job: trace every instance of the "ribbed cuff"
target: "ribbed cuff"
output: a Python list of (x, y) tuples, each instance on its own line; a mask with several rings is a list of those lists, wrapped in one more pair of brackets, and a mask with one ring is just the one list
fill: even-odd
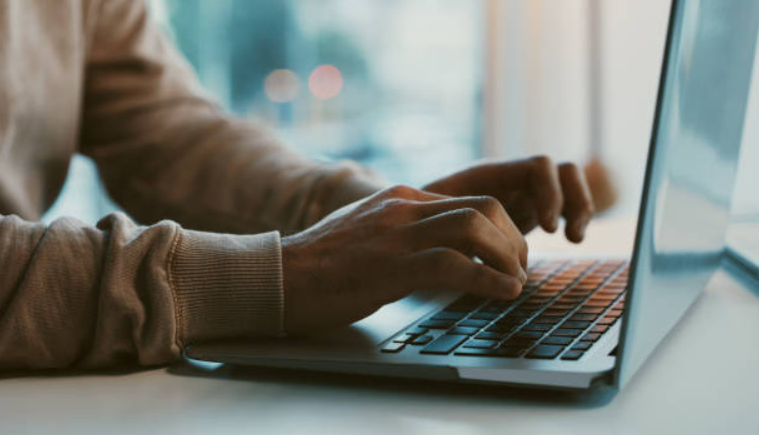
[(171, 284), (175, 293), (177, 333), (177, 341), (183, 346), (193, 343), (226, 338), (280, 335), (283, 329), (283, 315), (284, 303), (280, 235), (276, 232), (245, 236), (208, 233), (183, 230), (178, 236), (169, 268)]

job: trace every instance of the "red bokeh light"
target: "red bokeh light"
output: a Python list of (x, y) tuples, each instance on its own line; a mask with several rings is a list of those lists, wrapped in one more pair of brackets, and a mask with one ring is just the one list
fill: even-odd
[(308, 83), (309, 89), (314, 96), (321, 99), (330, 99), (335, 97), (341, 92), (343, 85), (343, 80), (341, 72), (335, 66), (329, 65), (321, 65), (313, 70), (309, 77)]

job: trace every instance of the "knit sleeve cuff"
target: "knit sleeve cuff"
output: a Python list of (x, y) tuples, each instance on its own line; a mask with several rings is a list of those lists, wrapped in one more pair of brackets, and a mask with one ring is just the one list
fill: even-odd
[(178, 343), (182, 346), (210, 340), (241, 337), (281, 335), (283, 329), (283, 311), (284, 305), (280, 235), (277, 231), (255, 235), (226, 235), (183, 230), (178, 236), (169, 265), (170, 281), (174, 291)]

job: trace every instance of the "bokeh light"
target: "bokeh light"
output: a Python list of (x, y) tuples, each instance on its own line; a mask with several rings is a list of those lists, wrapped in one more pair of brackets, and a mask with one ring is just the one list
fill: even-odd
[(314, 96), (320, 99), (330, 99), (335, 97), (341, 92), (343, 85), (343, 80), (341, 72), (335, 66), (329, 65), (321, 65), (314, 69), (310, 75), (308, 83), (309, 89)]
[(297, 97), (299, 86), (297, 75), (293, 71), (285, 69), (278, 69), (271, 72), (266, 78), (264, 84), (264, 89), (265, 93), (270, 100), (277, 103), (283, 103), (292, 101)]

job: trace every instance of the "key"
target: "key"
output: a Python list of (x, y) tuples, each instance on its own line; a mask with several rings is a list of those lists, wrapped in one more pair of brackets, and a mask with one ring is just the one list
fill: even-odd
[(581, 341), (588, 341), (593, 342), (597, 341), (601, 334), (597, 333), (587, 333), (582, 337)]
[(496, 356), (498, 351), (490, 349), (472, 348), (463, 347), (465, 348), (458, 349), (453, 355), (470, 356)]
[(436, 320), (428, 319), (417, 326), (422, 328), (435, 329), (447, 329), (452, 326), (452, 322), (448, 321)]
[(400, 351), (405, 347), (405, 343), (398, 343), (392, 342), (388, 344), (381, 350), (381, 351), (385, 353), (396, 353)]
[(593, 314), (597, 315), (603, 313), (603, 312), (605, 308), (596, 307), (592, 307), (582, 306), (577, 312), (577, 313), (582, 314)]
[(560, 358), (563, 360), (577, 360), (582, 357), (583, 353), (582, 351), (573, 350), (569, 350)]
[(488, 320), (489, 321), (496, 319), (499, 315), (497, 313), (487, 312), (480, 311), (475, 313), (470, 316), (470, 319)]
[(570, 329), (585, 329), (590, 326), (590, 322), (571, 321), (567, 321), (560, 325), (561, 328)]
[(487, 320), (477, 319), (473, 319), (469, 318), (469, 319), (464, 320), (461, 322), (459, 322), (457, 326), (464, 327), (473, 327), (480, 328), (487, 325), (489, 323), (491, 323)]
[(558, 323), (562, 320), (561, 318), (553, 317), (539, 317), (534, 320), (534, 323), (547, 324), (554, 324)]
[(592, 301), (604, 301), (608, 304), (606, 305), (611, 304), (612, 301), (616, 300), (617, 296), (618, 295), (612, 294), (607, 294), (603, 292), (600, 292), (595, 294), (589, 299)]
[(521, 349), (525, 349), (531, 347), (538, 340), (534, 339), (514, 338), (510, 338), (503, 343), (500, 347), (518, 347)]
[(468, 335), (472, 335), (478, 332), (480, 328), (466, 327), (455, 327), (448, 331), (447, 334)]
[(590, 348), (592, 344), (592, 342), (585, 342), (581, 341), (574, 345), (571, 349), (574, 350), (584, 351)]
[(551, 300), (551, 298), (535, 296), (531, 296), (530, 298), (526, 299), (526, 303), (544, 304)]
[(607, 325), (598, 324), (591, 329), (591, 332), (596, 333), (605, 333), (609, 326)]
[(481, 332), (474, 337), (477, 339), (482, 339), (497, 340), (501, 339), (505, 337), (505, 334), (501, 333), (493, 332)]
[(459, 312), (453, 311), (443, 311), (438, 313), (431, 318), (433, 320), (459, 320), (464, 317), (466, 313)]
[(522, 330), (529, 331), (541, 331), (543, 332), (552, 329), (553, 325), (549, 324), (541, 324), (531, 323), (522, 328), (524, 329)]
[(487, 332), (501, 334), (510, 332), (516, 329), (517, 325), (502, 325), (496, 324), (488, 327), (485, 331)]
[(608, 301), (600, 300), (595, 300), (591, 298), (591, 300), (585, 303), (583, 307), (605, 308), (612, 302)]
[(411, 341), (410, 340), (409, 344), (414, 345), (423, 345), (428, 343), (433, 340), (433, 336), (429, 335), (421, 335), (423, 336), (418, 336)]
[(432, 354), (445, 355), (449, 353), (469, 338), (465, 335), (458, 335), (444, 334), (433, 341), (420, 351), (424, 354)]
[(495, 347), (498, 343), (498, 341), (494, 340), (473, 339), (464, 344), (465, 349), (466, 348), (491, 349)]
[(503, 357), (512, 357), (514, 358), (519, 356), (524, 350), (524, 348), (516, 346), (507, 346), (496, 349), (496, 356)]
[(414, 336), (422, 335), (428, 332), (428, 329), (419, 327), (414, 327), (404, 332), (409, 335)]
[(579, 336), (582, 332), (582, 330), (574, 329), (557, 329), (551, 333), (551, 336), (571, 337), (575, 337)]
[(552, 359), (556, 357), (562, 351), (564, 347), (559, 345), (537, 345), (527, 356), (527, 358), (540, 359)]
[(552, 336), (545, 339), (540, 343), (542, 344), (555, 345), (561, 345), (565, 346), (569, 344), (573, 341), (573, 338), (567, 337), (556, 337)]
[(549, 307), (549, 309), (556, 310), (570, 310), (574, 308), (576, 304), (559, 303), (555, 303)]
[(501, 325), (505, 325), (518, 324), (522, 322), (523, 316), (521, 317), (516, 317), (514, 316), (510, 313), (499, 319), (495, 322), (496, 324)]
[(539, 339), (543, 334), (539, 332), (535, 331), (525, 331), (521, 332), (516, 333), (513, 338), (522, 339)]
[(556, 301), (556, 302), (562, 304), (570, 304), (574, 306), (575, 305), (585, 299), (583, 298), (585, 297), (573, 296), (563, 296)]
[(575, 321), (592, 321), (596, 319), (597, 315), (593, 314), (576, 314), (569, 318), (571, 319), (568, 320)]
[(598, 325), (612, 325), (617, 319), (618, 318), (607, 316), (605, 317), (604, 317), (597, 322)]

